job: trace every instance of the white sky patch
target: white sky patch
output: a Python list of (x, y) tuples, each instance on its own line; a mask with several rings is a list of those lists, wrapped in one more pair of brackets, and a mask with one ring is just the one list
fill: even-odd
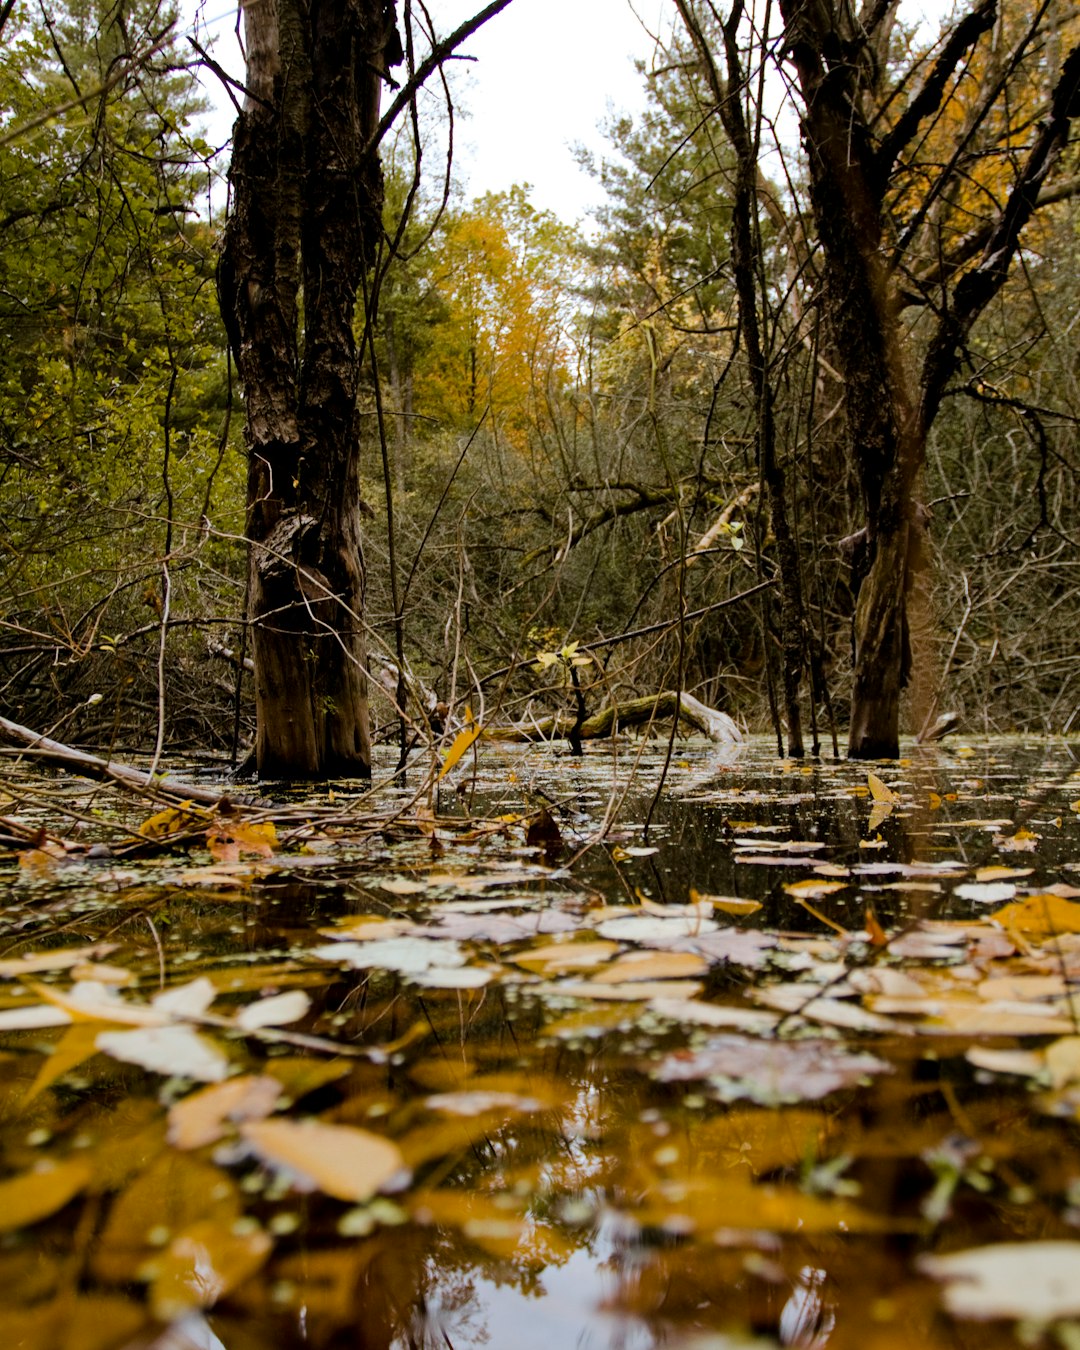
[[(634, 62), (652, 63), (658, 40), (666, 45), (678, 13), (670, 0), (514, 0), (462, 46), (461, 53), (475, 60), (450, 62), (448, 68), (456, 109), (454, 181), (465, 200), (490, 191), (505, 191), (515, 184), (530, 183), (534, 206), (551, 210), (567, 222), (582, 220), (602, 202), (604, 196), (596, 180), (576, 163), (575, 146), (583, 146), (598, 158), (615, 154), (600, 127), (611, 115), (626, 112), (640, 118), (647, 106), (644, 80)], [(243, 79), (243, 58), (235, 35), (237, 11), (226, 0), (183, 0), (184, 22), (198, 18), (198, 39), (233, 78)], [(217, 77), (204, 71), (204, 89), (213, 106), (207, 126), (211, 143), (226, 144), (235, 112)], [(483, 0), (430, 0), (429, 8), (441, 38), (447, 36), (481, 8)], [(949, 13), (952, 0), (906, 0), (901, 14), (933, 22)], [(779, 134), (786, 144), (798, 142), (795, 110), (782, 108), (783, 92), (775, 78)], [(763, 147), (763, 168), (776, 175), (778, 167)], [(430, 171), (438, 173), (434, 148), (427, 161)], [(439, 82), (431, 81), (431, 106), (435, 105)]]

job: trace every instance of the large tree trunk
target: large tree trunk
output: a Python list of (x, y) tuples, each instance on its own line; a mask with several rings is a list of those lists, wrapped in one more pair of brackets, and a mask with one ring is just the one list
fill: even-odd
[(248, 62), (246, 102), (235, 126), (231, 169), (232, 203), (218, 275), (222, 310), (246, 394), (251, 620), (253, 624), (259, 772), (270, 777), (307, 777), (370, 773), (365, 644), (363, 637), (364, 571), (360, 532), (358, 385), (359, 361), (353, 326), (357, 290), (381, 229), (382, 177), (373, 141), (378, 122), (380, 86), (388, 66), (401, 59), (392, 0), (264, 0), (244, 7)]

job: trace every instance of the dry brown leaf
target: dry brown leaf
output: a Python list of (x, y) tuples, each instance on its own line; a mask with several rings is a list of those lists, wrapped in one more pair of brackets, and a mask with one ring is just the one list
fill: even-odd
[(1062, 933), (1080, 933), (1080, 905), (1048, 892), (1029, 896), (995, 911), (992, 916), (1014, 940), (1038, 942)]
[(404, 1160), (398, 1146), (384, 1137), (350, 1126), (328, 1124), (315, 1120), (276, 1120), (244, 1124), (240, 1133), (263, 1161), (283, 1167), (296, 1174), (302, 1188), (317, 1188), (334, 1197), (354, 1202), (365, 1202), (405, 1169)]
[(282, 1088), (277, 1078), (264, 1075), (243, 1075), (195, 1092), (173, 1105), (169, 1112), (168, 1142), (175, 1147), (186, 1150), (196, 1149), (214, 1143), (227, 1133), (229, 1122), (237, 1123), (264, 1118), (272, 1113), (282, 1097)]
[(761, 902), (755, 900), (704, 893), (699, 893), (695, 888), (690, 888), (689, 893), (692, 902), (696, 905), (706, 905), (712, 910), (716, 910), (733, 915), (739, 916), (752, 914), (762, 908)]
[(613, 985), (636, 981), (684, 979), (707, 974), (710, 963), (697, 953), (666, 951), (629, 952), (593, 976), (593, 982)]
[(538, 947), (516, 954), (510, 958), (515, 964), (547, 974), (555, 974), (566, 970), (583, 969), (603, 964), (621, 950), (619, 942), (596, 940), (579, 942), (561, 942)]

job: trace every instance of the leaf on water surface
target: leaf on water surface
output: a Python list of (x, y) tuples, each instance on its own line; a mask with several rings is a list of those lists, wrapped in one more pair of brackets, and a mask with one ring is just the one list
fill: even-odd
[(1024, 852), (1034, 852), (1041, 836), (1025, 829), (1019, 829), (1012, 835), (1004, 836), (1000, 835), (995, 837), (993, 842), (1000, 851), (1009, 853)]
[(720, 926), (713, 920), (700, 917), (696, 914), (688, 917), (659, 918), (655, 916), (635, 915), (623, 918), (608, 919), (597, 924), (595, 930), (601, 938), (622, 941), (632, 941), (647, 945), (663, 944), (685, 938), (718, 931)]
[(607, 984), (597, 981), (574, 981), (568, 980), (534, 987), (535, 991), (542, 996), (579, 998), (621, 1002), (650, 1001), (654, 998), (665, 996), (683, 999), (695, 999), (703, 992), (703, 986), (700, 981), (671, 979), (673, 980), (641, 980), (618, 984)]
[(216, 1142), (227, 1134), (229, 1124), (264, 1118), (273, 1112), (282, 1098), (282, 1086), (277, 1078), (266, 1075), (243, 1075), (192, 1093), (171, 1107), (168, 1116), (168, 1142), (174, 1147), (186, 1150), (200, 1148)]
[(602, 984), (621, 984), (633, 981), (644, 981), (690, 978), (707, 974), (710, 963), (697, 953), (668, 951), (629, 952), (593, 975), (593, 981)]
[(213, 820), (213, 812), (209, 809), (197, 806), (189, 800), (176, 807), (170, 807), (147, 818), (139, 827), (139, 834), (144, 838), (151, 840), (163, 840), (175, 835), (205, 828), (209, 822)]
[(466, 725), (456, 736), (447, 753), (438, 775), (439, 780), (445, 777), (455, 767), (462, 757), (473, 745), (482, 733), (482, 726), (474, 720), (470, 709), (466, 709), (465, 714)]
[(601, 965), (621, 950), (620, 944), (613, 941), (592, 940), (579, 942), (569, 941), (537, 947), (513, 955), (510, 960), (528, 970), (546, 974), (555, 974), (568, 970), (583, 969)]
[[(786, 841), (776, 840), (767, 840), (768, 845), (778, 854), (804, 852), (811, 853), (826, 848), (827, 844), (823, 841), (793, 840)], [(733, 841), (736, 848), (758, 850), (762, 847), (762, 841), (751, 838), (741, 839), (737, 838)]]
[(73, 1019), (70, 1013), (58, 1007), (37, 1005), (23, 1007), (11, 1008), (0, 1011), (0, 1031), (34, 1030), (69, 1025)]
[(0, 1232), (10, 1232), (37, 1223), (60, 1210), (87, 1186), (92, 1176), (92, 1166), (88, 1160), (74, 1159), (40, 1167), (0, 1181)]
[(436, 967), (464, 966), (467, 961), (466, 954), (450, 939), (440, 941), (418, 937), (401, 937), (360, 943), (347, 941), (310, 948), (305, 955), (321, 960), (355, 969), (367, 969), (376, 968), (410, 975)]
[(985, 1046), (973, 1046), (965, 1052), (965, 1059), (975, 1067), (996, 1073), (1009, 1074), (1026, 1077), (1035, 1077), (1046, 1070), (1045, 1052), (1016, 1049), (1001, 1049)]
[[(65, 1293), (63, 1297), (57, 1297), (45, 1304), (37, 1302), (24, 1307), (8, 1306), (0, 1311), (0, 1337), (5, 1345), (23, 1350), (109, 1350), (137, 1343), (135, 1339), (149, 1318), (143, 1305), (117, 1295)], [(159, 1344), (158, 1350), (201, 1350), (193, 1344), (166, 1346)], [(207, 1350), (217, 1350), (208, 1343)]]
[(33, 1083), (24, 1096), (22, 1104), (24, 1108), (37, 1096), (98, 1052), (95, 1040), (99, 1030), (94, 1023), (76, 1023), (67, 1030), (55, 1048), (44, 1060)]
[(236, 1017), (236, 1024), (244, 1030), (254, 1030), (260, 1028), (287, 1025), (303, 1018), (310, 1011), (311, 1001), (308, 995), (301, 990), (292, 990), (259, 1000), (244, 1007)]
[(1019, 942), (1030, 941), (1037, 942), (1064, 933), (1080, 933), (1080, 905), (1051, 893), (1042, 893), (1024, 898), (993, 913), (992, 918), (1003, 927), (1010, 937)]
[[(372, 881), (372, 884), (391, 894), (403, 896), (425, 894), (431, 889), (430, 884), (405, 877), (394, 877)], [(357, 916), (361, 922), (375, 922), (371, 915)]]
[(684, 1024), (717, 1027), (727, 1027), (750, 1031), (768, 1032), (772, 1030), (780, 1019), (777, 1014), (760, 1010), (706, 1003), (695, 1000), (681, 999), (664, 996), (650, 1000), (650, 1011), (674, 1021)]
[(489, 968), (472, 966), (454, 967), (432, 967), (422, 972), (414, 972), (411, 977), (412, 981), (419, 986), (429, 988), (466, 990), (483, 987), (493, 979), (495, 972)]
[(28, 986), (48, 1003), (68, 1014), (69, 1019), (78, 1022), (103, 1022), (140, 1027), (163, 1027), (170, 1021), (166, 1011), (123, 1000), (114, 986), (94, 981), (78, 981), (67, 992), (35, 983)]
[(170, 988), (154, 996), (151, 1002), (156, 1011), (167, 1014), (171, 1018), (198, 1018), (207, 1012), (217, 995), (217, 990), (214, 984), (208, 977), (203, 976)]
[(662, 1082), (685, 1082), (706, 1081), (720, 1100), (731, 1101), (742, 1098), (768, 1104), (817, 1100), (843, 1088), (854, 1087), (869, 1075), (891, 1072), (891, 1066), (871, 1054), (851, 1052), (833, 1042), (818, 1040), (774, 1042), (731, 1035), (714, 1036), (702, 1047), (671, 1052), (646, 1067), (650, 1075)]
[(1062, 1037), (1043, 1049), (1046, 1068), (1049, 1072), (1052, 1087), (1057, 1090), (1080, 1082), (1080, 1036), (1072, 1035)]
[(95, 958), (111, 954), (119, 945), (115, 943), (100, 943), (27, 954), (21, 957), (0, 959), (0, 978), (19, 978), (31, 974), (71, 969)]
[(117, 1060), (136, 1065), (169, 1077), (185, 1077), (205, 1082), (219, 1082), (228, 1075), (230, 1063), (226, 1056), (211, 1042), (188, 1026), (168, 1025), (121, 1032), (101, 1032), (96, 1039), (97, 1048)]
[[(890, 817), (896, 803), (892, 801), (875, 801), (868, 820), (867, 831), (871, 833), (877, 831), (884, 821)], [(877, 842), (862, 841), (859, 847), (876, 847), (881, 845)]]
[(692, 902), (696, 905), (707, 905), (712, 910), (719, 910), (725, 913), (738, 916), (745, 916), (756, 912), (762, 908), (762, 903), (756, 900), (701, 893), (691, 887), (689, 891)]
[(243, 856), (252, 856), (270, 859), (279, 845), (276, 830), (273, 821), (255, 822), (229, 819), (219, 820), (216, 826), (207, 836), (207, 848), (217, 862), (236, 862)]
[(297, 1177), (296, 1184), (302, 1189), (318, 1189), (339, 1199), (357, 1202), (366, 1201), (393, 1180), (397, 1181), (406, 1171), (401, 1150), (389, 1139), (352, 1126), (327, 1124), (316, 1120), (275, 1120), (250, 1123), (241, 1126), (241, 1134), (263, 1161), (286, 1169)]
[(919, 1033), (976, 1036), (1040, 1036), (1065, 1034), (1074, 1028), (1071, 1017), (1051, 1011), (1045, 1005), (1008, 1001), (986, 1002), (961, 993), (957, 997), (927, 996), (920, 999), (871, 996), (865, 1001), (872, 1010), (888, 1015), (906, 1015), (921, 1019), (912, 1025)]
[(353, 941), (380, 940), (400, 936), (409, 932), (415, 926), (411, 920), (362, 914), (350, 916), (343, 916), (336, 920), (333, 927), (319, 927), (316, 931), (323, 935), (339, 941)]
[[(110, 1205), (104, 1226), (90, 1252), (90, 1265), (95, 1277), (111, 1284), (125, 1284), (136, 1280), (147, 1256), (160, 1251), (162, 1239), (206, 1218), (227, 1231), (243, 1212), (238, 1187), (231, 1177), (220, 1168), (186, 1153), (165, 1149), (147, 1165), (138, 1157), (134, 1164), (143, 1166)], [(112, 1184), (120, 1184), (126, 1176), (111, 1177)], [(126, 1150), (121, 1162), (129, 1165), (131, 1160)], [(109, 1160), (109, 1154), (103, 1150), (99, 1155)]]
[(970, 900), (980, 904), (999, 903), (1015, 898), (1017, 887), (1013, 884), (1001, 881), (958, 884), (952, 894), (958, 898)]
[(849, 1030), (894, 1034), (910, 1034), (911, 1028), (905, 1024), (893, 1021), (886, 1017), (869, 1011), (855, 1003), (816, 993), (816, 985), (794, 984), (768, 986), (751, 992), (754, 1001), (788, 1014), (796, 1014), (804, 1019)]
[(745, 929), (727, 928), (722, 930), (678, 939), (664, 945), (670, 950), (695, 952), (714, 961), (721, 961), (753, 969), (762, 967), (766, 962), (768, 952), (778, 945), (777, 935), (771, 933)]
[(726, 1230), (752, 1230), (762, 1233), (845, 1233), (878, 1232), (911, 1228), (910, 1222), (896, 1216), (880, 1217), (845, 1199), (816, 1196), (794, 1187), (755, 1183), (744, 1173), (729, 1169), (715, 1176), (693, 1176), (684, 1181), (680, 1176), (653, 1189), (661, 1191), (658, 1199), (647, 1197), (644, 1207), (632, 1215), (638, 1222), (684, 1237), (689, 1233), (709, 1234)]
[(975, 872), (975, 879), (979, 882), (987, 882), (1021, 878), (1032, 875), (1034, 868), (1019, 868), (1000, 865), (992, 865), (984, 867), (977, 868)]
[(263, 1230), (245, 1227), (238, 1231), (207, 1219), (191, 1225), (174, 1236), (163, 1253), (154, 1256), (144, 1265), (142, 1275), (150, 1278), (149, 1301), (154, 1316), (161, 1322), (172, 1322), (194, 1308), (208, 1309), (261, 1268), (272, 1249), (272, 1240)]
[(531, 1114), (547, 1109), (546, 1104), (537, 1098), (523, 1096), (510, 1092), (478, 1089), (470, 1091), (466, 1090), (458, 1092), (434, 1094), (424, 1099), (424, 1105), (428, 1110), (455, 1116), (475, 1116), (490, 1112), (497, 1112), (509, 1114)]
[(413, 933), (419, 937), (488, 942), (500, 945), (528, 940), (540, 934), (568, 932), (578, 928), (580, 923), (571, 916), (555, 908), (515, 915), (500, 913), (491, 914), (441, 913), (433, 924), (413, 926)]
[(1060, 998), (1067, 994), (1066, 980), (1060, 975), (1022, 974), (1011, 975), (1007, 974), (992, 974), (977, 986), (978, 996), (988, 1001), (1036, 1001)]
[(784, 884), (783, 890), (799, 899), (820, 899), (841, 890), (846, 889), (849, 883), (840, 881), (827, 881), (814, 878), (808, 878), (797, 882)]
[(939, 1255), (920, 1256), (917, 1266), (926, 1274), (944, 1283), (943, 1303), (953, 1317), (976, 1320), (1008, 1319), (1044, 1323), (1080, 1316), (1080, 1242), (1044, 1241), (1027, 1243), (1004, 1243)]
[(894, 805), (903, 800), (897, 793), (887, 786), (881, 778), (871, 772), (867, 774), (867, 783), (871, 797), (876, 802)]

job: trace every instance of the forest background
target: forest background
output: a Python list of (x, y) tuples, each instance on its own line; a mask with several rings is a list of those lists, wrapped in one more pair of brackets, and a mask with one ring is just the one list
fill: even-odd
[[(592, 165), (607, 199), (589, 236), (532, 203), (525, 187), (462, 201), (446, 159), (454, 116), (438, 82), (382, 146), (386, 194), (373, 349), (361, 397), (367, 624), (377, 737), (397, 738), (397, 667), (408, 670), (412, 728), (437, 727), (447, 710), (521, 724), (574, 703), (576, 681), (589, 708), (676, 686), (783, 742), (793, 660), (813, 748), (843, 734), (852, 695), (853, 556), (865, 518), (864, 488), (849, 452), (849, 412), (825, 320), (828, 283), (814, 231), (808, 166), (787, 132), (761, 160), (753, 207), (753, 258), (740, 270), (732, 261), (740, 166), (700, 44), (724, 51), (723, 16), (681, 5), (693, 17), (642, 72), (647, 112), (610, 121), (611, 156)], [(0, 4), (0, 715), (71, 741), (128, 748), (209, 748), (238, 757), (253, 733), (246, 612), (244, 407), (218, 310), (215, 280), (223, 221), (204, 201), (224, 202), (218, 149), (202, 138), (195, 70), (206, 59), (164, 4)], [(917, 576), (910, 613), (913, 660), (902, 716), (912, 735), (948, 708), (975, 730), (1071, 733), (1080, 712), (1076, 511), (1078, 178), (1075, 139), (1065, 146), (1005, 282), (969, 328), (931, 428), (916, 491), (928, 524), (927, 565)], [(913, 365), (930, 348), (947, 286), (973, 267), (1042, 121), (1079, 19), (1073, 4), (1002, 5), (951, 61), (932, 111), (911, 128), (903, 114), (933, 82), (959, 17), (938, 33), (894, 15), (874, 48), (881, 65), (865, 83), (869, 124), (898, 151), (884, 199), (890, 240), (904, 243), (900, 328)], [(785, 95), (760, 29), (747, 28), (745, 100), (758, 150), (767, 145)], [(748, 353), (745, 278), (750, 268), (757, 353)], [(796, 612), (781, 575), (786, 547), (800, 584)], [(762, 464), (763, 402), (774, 430), (770, 463)]]

